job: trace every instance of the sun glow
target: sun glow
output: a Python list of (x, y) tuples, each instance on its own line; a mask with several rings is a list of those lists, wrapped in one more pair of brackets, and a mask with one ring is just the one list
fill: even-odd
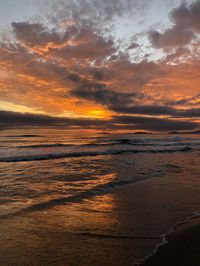
[(108, 118), (110, 117), (110, 113), (109, 115), (108, 111), (101, 109), (90, 109), (92, 110), (88, 110), (87, 115), (88, 117), (93, 118)]

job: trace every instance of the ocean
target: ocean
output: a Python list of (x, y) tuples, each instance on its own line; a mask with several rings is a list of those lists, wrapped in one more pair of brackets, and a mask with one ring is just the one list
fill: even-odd
[(2, 131), (0, 137), (0, 152), (1, 226), (0, 265), (64, 265), (83, 266), (88, 265), (121, 266), (137, 265), (154, 252), (156, 248), (165, 241), (164, 236), (172, 231), (177, 224), (186, 221), (191, 217), (199, 215), (200, 205), (200, 135), (190, 134), (112, 134), (72, 133), (38, 130), (37, 134), (23, 133), (6, 134)]

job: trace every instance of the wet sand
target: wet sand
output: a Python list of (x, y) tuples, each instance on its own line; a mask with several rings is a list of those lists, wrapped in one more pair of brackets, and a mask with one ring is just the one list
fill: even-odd
[[(132, 266), (137, 261), (141, 260), (153, 252), (155, 246), (159, 244), (162, 240), (160, 235), (168, 232), (177, 222), (186, 220), (190, 216), (199, 209), (200, 196), (198, 183), (199, 179), (199, 169), (191, 175), (180, 175), (179, 172), (171, 174), (161, 175), (159, 171), (156, 176), (133, 184), (111, 189), (107, 191), (101, 191), (96, 196), (94, 192), (90, 197), (87, 192), (83, 197), (77, 200), (55, 204), (51, 206), (46, 204), (44, 209), (35, 208), (37, 204), (30, 208), (25, 212), (17, 212), (13, 209), (14, 214), (10, 217), (3, 216), (1, 220), (0, 235), (1, 240), (0, 251), (0, 265), (5, 266), (23, 266), (27, 265), (32, 266), (46, 265), (53, 266), (86, 266), (90, 265), (99, 266)], [(198, 247), (197, 238), (190, 237), (194, 240), (188, 241), (181, 240), (173, 245), (174, 252), (167, 255), (162, 255), (163, 260), (168, 261), (164, 258), (169, 258), (174, 261), (174, 257), (178, 258), (178, 254), (177, 247), (185, 241), (193, 249)], [(187, 264), (179, 263), (180, 258), (176, 264), (171, 263), (167, 264), (158, 262), (144, 265), (165, 266), (163, 265), (178, 266), (182, 266), (186, 265), (199, 266), (199, 263)], [(121, 170), (121, 174), (126, 176), (130, 173), (124, 171), (124, 163), (120, 165), (121, 157), (115, 156), (113, 164), (119, 166)], [(149, 157), (150, 166), (155, 157)], [(126, 160), (135, 160), (128, 155)], [(2, 213), (7, 213), (6, 208), (2, 208)], [(186, 253), (181, 248), (180, 255)], [(195, 254), (199, 251), (191, 251)], [(137, 165), (139, 157), (137, 154)], [(174, 160), (173, 155), (169, 156)], [(164, 161), (159, 155), (160, 160)], [(176, 235), (179, 232), (177, 228)], [(196, 233), (191, 234), (196, 236)]]
[(200, 265), (200, 218), (194, 218), (187, 223), (176, 228), (175, 232), (171, 235), (167, 236), (168, 243), (164, 245), (159, 248), (155, 255), (146, 260), (147, 261), (141, 265), (146, 266), (196, 266)]

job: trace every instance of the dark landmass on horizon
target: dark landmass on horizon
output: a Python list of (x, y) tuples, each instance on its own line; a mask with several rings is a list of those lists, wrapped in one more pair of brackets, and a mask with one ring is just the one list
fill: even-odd
[(186, 132), (176, 131), (169, 132), (168, 134), (200, 134), (200, 130), (195, 130), (197, 131), (190, 131)]

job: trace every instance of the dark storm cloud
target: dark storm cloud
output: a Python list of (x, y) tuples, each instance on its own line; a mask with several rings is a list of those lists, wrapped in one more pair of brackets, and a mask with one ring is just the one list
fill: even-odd
[(97, 33), (93, 27), (93, 25), (78, 25), (78, 22), (76, 20), (76, 24), (63, 26), (62, 30), (55, 26), (54, 28), (50, 28), (40, 23), (20, 22), (13, 22), (12, 26), (15, 39), (19, 45), (26, 48), (28, 52), (32, 52), (38, 55), (47, 57), (45, 59), (49, 57), (49, 55), (55, 57), (60, 58), (63, 60), (102, 60), (116, 52), (116, 47), (115, 49), (114, 43), (110, 37), (106, 38)]
[(61, 35), (55, 29), (53, 30), (48, 29), (43, 25), (39, 23), (19, 22), (14, 22), (12, 23), (13, 31), (17, 40), (29, 46), (44, 45), (50, 42), (54, 43), (59, 44), (66, 40), (67, 39), (67, 35), (66, 33)]
[(183, 47), (179, 47), (181, 48), (178, 48), (172, 53), (166, 56), (165, 60), (166, 64), (167, 62), (178, 61), (182, 60), (184, 57), (191, 54), (191, 51), (188, 49)]
[(172, 108), (165, 106), (148, 105), (130, 106), (117, 106), (113, 105), (112, 108), (112, 110), (117, 112), (120, 113), (134, 114), (149, 115), (172, 115), (174, 114), (174, 110)]
[(184, 4), (183, 4), (177, 8), (173, 9), (170, 16), (172, 21), (173, 22), (177, 25), (179, 25), (185, 28), (195, 30), (193, 31), (200, 32), (200, 1), (198, 0), (196, 1), (195, 1), (188, 6), (187, 6)]
[(86, 81), (78, 87), (70, 92), (71, 95), (75, 97), (93, 101), (100, 104), (104, 105), (109, 108), (114, 105), (118, 106), (127, 105), (131, 104), (133, 101), (133, 99), (136, 95), (136, 93), (127, 93), (112, 91), (106, 88), (104, 84), (100, 83), (96, 83), (88, 82)]
[(40, 126), (45, 127), (63, 127), (67, 128), (74, 127), (90, 127), (94, 126), (97, 127), (102, 125), (102, 123), (106, 124), (106, 122), (102, 122), (101, 120), (85, 119), (72, 119), (68, 118), (54, 117), (46, 115), (41, 115), (26, 113), (22, 113), (7, 111), (1, 111), (0, 109), (0, 129), (18, 128), (23, 127), (36, 127)]
[(145, 117), (121, 116), (119, 116), (114, 118), (114, 122), (117, 123), (127, 125), (131, 125), (136, 128), (144, 130), (166, 131), (177, 130), (190, 130), (195, 129), (199, 127), (199, 123), (192, 122), (179, 120), (166, 119)]
[(74, 73), (70, 73), (68, 76), (68, 79), (76, 83), (77, 83), (81, 82), (81, 78), (78, 74)]
[(119, 113), (134, 114), (146, 115), (157, 116), (162, 115), (174, 117), (190, 118), (200, 117), (200, 108), (186, 109), (176, 109), (168, 106), (150, 105), (129, 106), (123, 106), (125, 105), (118, 106), (114, 105), (110, 108), (114, 111)]
[(99, 81), (103, 80), (103, 79), (105, 75), (103, 71), (99, 69), (93, 69), (92, 73), (95, 80)]
[(162, 131), (164, 132), (172, 130), (190, 130), (198, 128), (200, 126), (198, 122), (193, 122), (178, 120), (155, 118), (135, 116), (116, 116), (109, 120), (79, 119), (75, 119), (55, 117), (51, 117), (46, 115), (26, 114), (19, 113), (15, 112), (4, 111), (0, 111), (0, 129), (7, 129), (33, 127), (45, 127), (68, 128), (92, 128), (104, 130), (107, 129), (138, 129), (156, 131)]
[(157, 31), (152, 31), (149, 33), (149, 37), (153, 47), (158, 48), (168, 49), (169, 48), (174, 48), (184, 46), (188, 44), (193, 40), (195, 39), (196, 35), (194, 35), (200, 33), (200, 3), (199, 1), (195, 1), (188, 6), (185, 4), (183, 4), (176, 8), (174, 8), (170, 14), (170, 18), (173, 24), (173, 26), (162, 33), (161, 33)]
[(177, 111), (177, 116), (188, 117), (195, 118), (200, 117), (200, 108), (192, 108), (194, 109), (189, 109), (185, 110)]
[[(61, 48), (53, 48), (55, 47), (49, 48), (49, 50), (52, 55), (65, 60), (73, 59), (80, 60), (98, 60), (102, 61), (103, 60), (108, 56), (112, 55), (116, 50), (113, 41), (110, 39), (106, 39), (92, 32), (90, 32), (90, 29), (82, 29), (80, 33), (80, 35), (77, 35), (75, 41), (78, 43), (75, 45), (67, 45)], [(87, 35), (88, 33), (88, 37), (87, 39)]]
[(181, 100), (168, 101), (163, 102), (167, 105), (174, 106), (180, 106), (178, 105), (185, 106), (200, 106), (200, 93), (197, 94), (193, 96), (188, 97), (180, 99)]
[[(200, 108), (184, 109), (177, 109), (169, 105), (136, 105), (134, 101), (145, 99), (146, 96), (140, 93), (133, 93), (119, 92), (108, 89), (103, 83), (91, 82), (84, 80), (80, 80), (80, 86), (70, 91), (69, 94), (74, 97), (92, 101), (98, 104), (101, 104), (112, 111), (121, 114), (143, 115), (154, 116), (158, 116), (162, 115), (177, 118), (195, 118), (200, 117)], [(189, 99), (188, 100), (184, 99), (177, 101), (175, 105), (182, 105), (187, 104), (193, 100), (198, 99), (199, 95), (197, 95)]]
[(187, 44), (193, 39), (195, 35), (194, 34), (191, 30), (186, 30), (181, 28), (183, 27), (175, 26), (173, 28), (166, 30), (163, 34), (158, 32), (159, 31), (151, 31), (149, 35), (150, 36), (150, 40), (154, 48), (161, 48), (165, 49), (170, 48), (174, 48), (186, 45)]
[[(138, 105), (134, 104), (134, 101), (140, 99), (145, 99), (145, 95), (133, 93), (118, 92), (110, 90), (102, 83), (96, 83), (85, 81), (80, 81), (81, 85), (78, 87), (70, 91), (70, 95), (79, 98), (92, 101), (96, 103), (104, 105), (107, 108), (117, 113), (146, 115), (153, 116), (158, 116), (163, 115), (173, 117), (191, 118), (200, 117), (200, 108), (186, 109), (177, 109), (170, 106), (164, 105)], [(186, 103), (186, 98), (175, 103), (178, 105)], [(196, 99), (199, 95), (190, 99), (190, 101)]]

